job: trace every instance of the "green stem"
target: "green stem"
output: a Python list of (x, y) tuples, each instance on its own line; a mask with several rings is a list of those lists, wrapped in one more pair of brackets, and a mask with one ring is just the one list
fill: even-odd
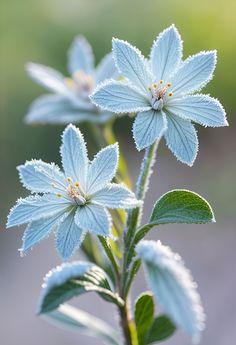
[[(136, 231), (141, 222), (142, 210), (142, 205), (141, 207), (134, 209), (129, 213), (127, 223), (127, 229), (124, 235), (125, 252), (124, 256), (123, 265), (123, 271), (122, 276), (123, 280), (123, 284), (122, 297), (126, 298), (133, 280), (137, 273), (140, 267), (140, 262), (136, 260), (130, 269), (130, 265), (135, 254), (135, 247), (133, 244), (135, 237)], [(152, 173), (152, 168), (155, 162), (155, 158), (156, 152), (158, 145), (158, 141), (146, 149), (144, 157), (142, 163), (139, 176), (136, 185), (136, 197), (140, 200), (144, 200), (149, 185), (150, 177)]]
[(117, 278), (119, 275), (119, 268), (116, 260), (114, 256), (110, 246), (108, 242), (107, 243), (107, 239), (100, 235), (101, 236), (98, 236), (100, 242), (106, 253), (106, 254), (110, 261), (113, 268), (114, 272)]
[(126, 302), (124, 306), (119, 308), (120, 318), (120, 324), (123, 332), (123, 336), (125, 341), (125, 345), (133, 345), (131, 332), (130, 327), (130, 319), (128, 310), (127, 306)]
[[(155, 156), (158, 145), (158, 141), (146, 149), (144, 157), (142, 163), (139, 176), (136, 185), (136, 197), (140, 200), (144, 200), (149, 184), (150, 177), (152, 172), (152, 168), (155, 162)], [(139, 225), (141, 220), (142, 210), (142, 205), (141, 207), (133, 209), (129, 214), (127, 222), (127, 228), (125, 236), (125, 245), (126, 249), (129, 248), (131, 242), (134, 236), (136, 230)]]
[(129, 275), (126, 282), (124, 290), (124, 294), (125, 298), (128, 296), (131, 285), (140, 268), (141, 264), (141, 260), (140, 259), (136, 259), (133, 264), (131, 269), (130, 270)]

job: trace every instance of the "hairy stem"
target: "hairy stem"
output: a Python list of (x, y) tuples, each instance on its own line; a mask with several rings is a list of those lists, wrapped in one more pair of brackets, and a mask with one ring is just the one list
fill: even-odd
[(124, 306), (119, 308), (120, 318), (120, 324), (123, 332), (123, 336), (125, 343), (125, 345), (133, 345), (131, 332), (130, 327), (130, 322), (131, 322), (127, 305), (127, 303), (126, 302)]
[[(140, 267), (140, 260), (136, 260), (129, 273), (129, 268), (133, 255), (130, 256), (131, 246), (133, 242), (135, 236), (136, 230), (140, 223), (141, 219), (142, 211), (142, 207), (131, 210), (128, 216), (126, 233), (125, 231), (124, 236), (124, 250), (123, 267), (120, 285), (119, 289), (121, 298), (123, 298), (125, 302), (125, 306), (120, 309), (121, 326), (123, 330), (124, 337), (127, 345), (133, 345), (138, 344), (136, 337), (136, 332), (135, 325), (129, 312), (127, 300), (130, 287), (134, 277), (137, 273)], [(140, 174), (137, 181), (136, 186), (136, 197), (141, 200), (144, 200), (148, 187), (153, 165), (155, 161), (155, 156), (158, 144), (156, 143), (146, 149), (144, 157), (141, 165)], [(134, 250), (132, 247), (132, 251), (134, 254)]]
[[(127, 228), (124, 236), (125, 252), (123, 264), (123, 293), (125, 297), (128, 292), (134, 276), (137, 274), (139, 267), (136, 272), (129, 277), (130, 275), (129, 267), (133, 257), (134, 257), (134, 248), (132, 245), (135, 235), (137, 227), (140, 225), (142, 213), (142, 205), (141, 207), (133, 209), (129, 214), (127, 222)], [(158, 141), (151, 146), (146, 149), (144, 157), (141, 165), (140, 172), (136, 185), (136, 197), (139, 199), (144, 200), (149, 185), (150, 177), (152, 173), (152, 168), (155, 162), (155, 158), (156, 152), (158, 145)], [(127, 281), (129, 281), (129, 285), (127, 289)], [(131, 272), (136, 270), (132, 267)]]
[(110, 246), (106, 238), (100, 235), (98, 237), (101, 244), (103, 248), (104, 249), (107, 256), (110, 261), (111, 264), (114, 271), (114, 273), (117, 277), (119, 274), (119, 268), (116, 260), (114, 256)]
[[(136, 185), (136, 197), (140, 200), (144, 200), (146, 193), (148, 189), (150, 177), (152, 173), (152, 168), (155, 162), (155, 156), (158, 145), (158, 141), (145, 150), (145, 154), (142, 162), (139, 176)], [(129, 247), (136, 230), (140, 223), (142, 214), (142, 205), (141, 207), (133, 209), (128, 216), (127, 224), (127, 228), (125, 236), (125, 243), (126, 249)]]

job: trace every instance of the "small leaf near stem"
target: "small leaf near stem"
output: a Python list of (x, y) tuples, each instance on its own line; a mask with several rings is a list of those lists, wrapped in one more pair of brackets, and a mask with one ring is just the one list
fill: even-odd
[(56, 309), (60, 305), (72, 298), (91, 291), (96, 292), (104, 299), (109, 302), (114, 303), (121, 308), (124, 304), (124, 302), (110, 286), (106, 273), (99, 267), (91, 263), (81, 262), (74, 262), (72, 263), (65, 263), (51, 271), (46, 275), (39, 303), (38, 314), (43, 314)]
[(157, 317), (156, 317), (153, 322), (146, 336), (145, 341), (145, 345), (152, 344), (157, 342), (164, 341), (175, 333), (176, 327), (170, 319), (165, 315), (161, 315)]
[[(173, 190), (169, 192), (160, 197), (160, 199), (154, 205), (150, 219), (150, 222), (138, 229), (130, 245), (129, 250), (127, 256), (127, 265), (129, 266), (133, 257), (135, 256), (135, 247), (145, 236), (152, 228), (158, 225), (164, 224), (175, 223), (186, 223), (188, 224), (193, 223), (195, 224), (210, 223), (214, 222), (214, 214), (208, 202), (203, 198), (199, 195), (191, 191), (185, 190)], [(134, 277), (134, 275), (130, 275), (129, 280), (129, 284), (131, 284)], [(135, 268), (136, 263), (134, 262), (131, 269), (130, 272), (132, 272)]]
[(173, 190), (161, 196), (161, 198), (156, 202), (152, 211), (152, 212), (149, 224), (154, 226), (159, 224), (180, 223), (192, 224), (191, 223), (197, 224), (210, 223), (215, 221), (214, 215), (211, 207), (207, 201), (202, 197), (196, 193), (188, 190)]
[(145, 344), (144, 340), (145, 336), (151, 325), (153, 321), (154, 317), (154, 302), (153, 298), (152, 293), (148, 292), (143, 292), (138, 298), (135, 304), (135, 321), (137, 330), (138, 340), (139, 345), (143, 345)]

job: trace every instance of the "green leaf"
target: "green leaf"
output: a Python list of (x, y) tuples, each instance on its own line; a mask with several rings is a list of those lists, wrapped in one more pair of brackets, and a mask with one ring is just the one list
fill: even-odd
[(45, 314), (43, 314), (42, 318), (60, 327), (72, 330), (78, 331), (83, 334), (90, 336), (96, 337), (103, 341), (104, 343), (114, 345), (119, 345), (120, 343), (117, 333), (107, 324), (103, 321), (83, 311), (73, 307), (67, 304), (63, 304), (58, 309)]
[(174, 334), (176, 327), (167, 316), (163, 315), (162, 315), (155, 318), (146, 336), (144, 345), (145, 344), (146, 345), (165, 340)]
[(63, 264), (47, 274), (39, 305), (39, 313), (45, 313), (54, 310), (60, 305), (72, 298), (90, 291), (96, 292), (104, 299), (109, 302), (112, 302), (118, 305), (123, 305), (123, 300), (114, 292), (112, 290), (107, 279), (106, 273), (100, 268), (94, 264), (82, 262), (71, 263)]
[(154, 303), (152, 295), (150, 292), (145, 292), (140, 295), (137, 300), (135, 306), (135, 320), (137, 331), (139, 345), (143, 345), (146, 332), (147, 332), (151, 325), (153, 321), (154, 315)]
[(193, 192), (186, 190), (173, 190), (165, 194), (158, 200), (154, 206), (150, 220), (151, 225), (155, 225), (173, 223), (194, 223), (198, 224), (203, 223), (210, 223), (215, 221), (213, 212), (208, 202), (203, 198), (197, 194)]

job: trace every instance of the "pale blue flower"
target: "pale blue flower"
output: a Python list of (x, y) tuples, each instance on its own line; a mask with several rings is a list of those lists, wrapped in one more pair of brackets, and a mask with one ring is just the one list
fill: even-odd
[(98, 83), (110, 78), (116, 78), (117, 72), (111, 53), (105, 56), (96, 68), (94, 66), (94, 56), (90, 45), (86, 39), (82, 36), (78, 36), (74, 40), (69, 50), (68, 57), (68, 70), (71, 77), (66, 78), (59, 72), (49, 67), (33, 63), (28, 63), (26, 69), (30, 77), (35, 81), (49, 90), (52, 94), (43, 95), (33, 102), (25, 119), (26, 123), (45, 123), (56, 124), (79, 123), (83, 121), (102, 122), (109, 120), (113, 116), (111, 112), (103, 111), (91, 103), (88, 97)]
[(111, 233), (112, 222), (111, 217), (107, 208), (116, 208), (127, 209), (137, 207), (140, 203), (132, 192), (123, 185), (111, 183), (117, 169), (118, 161), (118, 143), (108, 146), (100, 151), (90, 163), (87, 154), (86, 145), (80, 130), (70, 124), (65, 130), (62, 137), (61, 155), (64, 172), (60, 171), (59, 167), (52, 163), (48, 164), (40, 160), (32, 160), (18, 167), (21, 181), (25, 187), (35, 194), (23, 199), (19, 199), (9, 214), (7, 226), (10, 227), (23, 224), (28, 224), (23, 239), (22, 253), (26, 252), (32, 247), (43, 239), (47, 238), (53, 230), (56, 235), (56, 247), (63, 259), (69, 259), (81, 243), (87, 231), (97, 235), (109, 237)]
[(92, 101), (103, 109), (117, 113), (137, 113), (133, 126), (133, 135), (138, 150), (148, 147), (164, 135), (168, 147), (179, 160), (191, 166), (195, 160), (198, 148), (197, 133), (191, 121), (205, 126), (218, 127), (227, 125), (224, 109), (219, 101), (206, 95), (192, 93), (201, 89), (212, 79), (216, 63), (216, 51), (201, 52), (182, 61), (182, 41), (176, 28), (172, 25), (161, 33), (154, 42), (150, 54), (150, 61), (146, 60), (138, 49), (126, 42), (115, 38), (113, 40), (113, 56), (119, 72), (126, 78), (126, 82), (121, 82), (112, 80), (102, 83), (91, 96)]
[(162, 245), (160, 241), (156, 242), (143, 240), (137, 245), (136, 249), (138, 256), (142, 259), (150, 286), (153, 293), (159, 303), (176, 325), (184, 329), (192, 338), (194, 342), (198, 342), (200, 338), (201, 332), (204, 329), (205, 315), (203, 311), (201, 300), (196, 288), (197, 286), (192, 277), (190, 272), (186, 269), (182, 260), (178, 254), (173, 253), (169, 247)]

